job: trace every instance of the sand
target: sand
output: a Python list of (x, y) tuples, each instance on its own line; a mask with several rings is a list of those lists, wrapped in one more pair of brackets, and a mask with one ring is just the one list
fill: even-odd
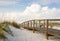
[(33, 33), (33, 31), (30, 31), (26, 29), (18, 29), (11, 26), (10, 27), (11, 29), (14, 35), (15, 36), (11, 36), (7, 34), (5, 35), (8, 37), (9, 41), (60, 41), (60, 38), (56, 37), (49, 37), (49, 40), (47, 40), (45, 34), (37, 32)]

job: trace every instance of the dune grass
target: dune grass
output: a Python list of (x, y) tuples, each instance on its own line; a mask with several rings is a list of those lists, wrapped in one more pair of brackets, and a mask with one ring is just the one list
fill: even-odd
[(4, 39), (3, 40), (6, 41), (5, 39), (7, 39), (7, 40), (9, 39), (5, 36), (4, 32), (6, 32), (11, 35), (13, 36), (13, 34), (10, 28), (9, 29), (9, 25), (14, 26), (14, 27), (19, 29), (20, 28), (19, 24), (18, 24), (15, 22), (1, 22), (0, 25), (0, 39)]

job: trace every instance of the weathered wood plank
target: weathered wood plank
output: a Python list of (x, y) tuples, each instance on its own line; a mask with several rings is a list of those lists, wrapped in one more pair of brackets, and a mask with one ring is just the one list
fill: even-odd
[(48, 39), (48, 20), (46, 20), (46, 39)]

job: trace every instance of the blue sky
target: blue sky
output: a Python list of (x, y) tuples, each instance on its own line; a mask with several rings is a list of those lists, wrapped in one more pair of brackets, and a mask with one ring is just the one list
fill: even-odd
[(45, 18), (43, 19), (50, 18), (59, 18), (60, 20), (60, 0), (0, 0), (0, 20), (6, 20), (10, 21), (11, 20), (16, 21), (20, 21), (20, 22), (29, 20), (38, 19)]
[[(0, 1), (2, 1), (2, 3), (0, 3), (0, 11), (24, 11), (26, 7), (34, 3), (39, 4), (42, 6), (48, 6), (50, 8), (54, 8), (52, 7), (59, 8), (60, 8), (60, 0), (52, 0), (54, 1), (50, 0), (44, 0), (46, 1), (42, 0), (1, 0)], [(7, 3), (3, 4), (3, 2), (5, 2)]]

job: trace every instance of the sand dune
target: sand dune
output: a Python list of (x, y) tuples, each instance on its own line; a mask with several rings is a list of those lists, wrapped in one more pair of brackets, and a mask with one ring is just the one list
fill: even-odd
[(33, 32), (26, 29), (17, 29), (11, 26), (10, 27), (13, 32), (14, 36), (6, 35), (10, 41), (56, 41), (60, 41), (60, 38), (54, 37), (49, 37), (49, 40), (48, 40), (45, 38), (45, 34), (37, 32), (33, 33)]

